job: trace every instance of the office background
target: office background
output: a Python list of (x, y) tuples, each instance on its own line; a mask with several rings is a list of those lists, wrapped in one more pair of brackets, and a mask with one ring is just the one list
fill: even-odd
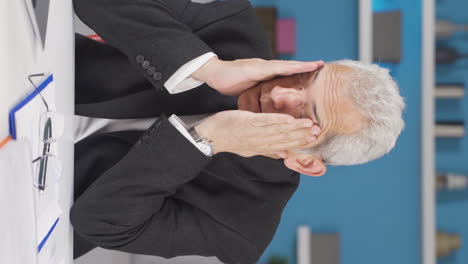
[[(421, 41), (421, 0), (407, 1), (374, 1), (374, 9), (379, 10), (400, 7), (403, 13), (402, 60), (400, 65), (394, 68), (393, 74), (400, 86), (401, 93), (405, 98), (407, 106), (404, 116), (406, 127), (399, 139), (395, 148), (390, 154), (376, 161), (361, 166), (343, 167), (331, 167), (325, 176), (318, 178), (302, 176), (300, 187), (285, 209), (280, 227), (262, 259), (267, 260), (269, 255), (276, 254), (286, 256), (291, 263), (296, 263), (296, 229), (298, 225), (308, 225), (313, 232), (333, 233), (338, 231), (341, 241), (341, 264), (396, 264), (410, 264), (421, 263), (420, 184), (420, 145)], [(346, 58), (358, 59), (359, 34), (358, 29), (358, 1), (340, 0), (317, 1), (303, 0), (288, 1), (284, 0), (257, 0), (252, 2), (257, 5), (274, 5), (278, 7), (280, 17), (295, 17), (297, 24), (297, 52), (292, 59), (309, 60), (322, 59), (327, 61)]]
[[(316, 233), (339, 233), (341, 245), (341, 264), (365, 263), (394, 264), (407, 264), (422, 263), (421, 204), (421, 118), (422, 82), (421, 78), (422, 14), (424, 0), (405, 1), (401, 0), (373, 0), (373, 12), (401, 9), (402, 15), (402, 59), (399, 65), (387, 65), (396, 79), (407, 104), (404, 116), (406, 126), (394, 150), (382, 159), (360, 166), (330, 168), (325, 177), (313, 178), (302, 176), (300, 187), (284, 211), (283, 219), (273, 241), (262, 258), (265, 262), (271, 254), (285, 255), (291, 263), (296, 263), (296, 229), (298, 225), (308, 225)], [(297, 22), (297, 52), (291, 59), (304, 60), (333, 60), (345, 58), (358, 59), (358, 1), (335, 0), (325, 1), (309, 1), (253, 0), (255, 5), (274, 5), (279, 7), (279, 17), (294, 17)], [(468, 236), (468, 191), (442, 191), (437, 194), (436, 217), (436, 229), (460, 234), (462, 241)], [(436, 167), (438, 171), (468, 174), (468, 140), (464, 139), (436, 139)], [(435, 100), (435, 120), (462, 121), (468, 112), (466, 98), (458, 100)], [(466, 13), (468, 2), (461, 0), (435, 1), (436, 18), (449, 20), (461, 24), (467, 24), (468, 20)], [(454, 65), (436, 67), (435, 75), (436, 83), (445, 82), (466, 83), (467, 62), (461, 60)], [(468, 37), (461, 35), (437, 43), (451, 46), (465, 54), (468, 49)], [(463, 248), (449, 257), (439, 259), (438, 263), (447, 264), (468, 263), (468, 248)]]
[[(402, 60), (398, 65), (387, 65), (396, 79), (407, 104), (404, 116), (406, 127), (392, 152), (383, 158), (364, 165), (349, 167), (331, 167), (325, 176), (318, 178), (301, 176), (301, 185), (284, 211), (282, 220), (273, 240), (258, 263), (264, 264), (273, 255), (285, 256), (290, 264), (296, 263), (296, 230), (299, 225), (308, 225), (314, 233), (339, 233), (341, 264), (409, 264), (422, 263), (421, 204), (421, 149), (422, 83), (421, 75), (422, 17), (423, 3), (427, 0), (373, 0), (373, 11), (380, 11), (398, 9), (402, 10)], [(297, 25), (297, 52), (287, 58), (298, 60), (314, 60), (359, 59), (359, 0), (250, 0), (256, 6), (274, 6), (278, 8), (280, 18), (295, 18)], [(437, 194), (437, 228), (460, 234), (463, 240), (468, 237), (468, 191), (443, 192)], [(468, 140), (463, 139), (436, 139), (436, 166), (437, 170), (468, 174)], [(468, 2), (463, 0), (434, 0), (436, 4), (436, 17), (464, 24), (468, 24)], [(436, 100), (436, 120), (464, 120), (468, 105), (465, 98), (456, 101)], [(460, 60), (457, 64), (436, 68), (436, 82), (466, 82), (467, 61)], [(108, 252), (94, 258), (94, 262), (84, 261), (74, 264), (89, 263), (131, 263), (127, 254)], [(436, 263), (447, 264), (468, 263), (468, 249), (464, 244), (462, 249), (450, 257), (442, 259)], [(71, 256), (70, 239), (71, 232), (68, 226), (60, 226), (63, 242), (58, 249)], [(460, 36), (440, 43), (457, 47), (459, 51), (468, 52), (468, 37)], [(52, 14), (58, 14), (67, 21), (66, 26), (70, 27), (69, 13), (61, 13), (59, 9), (71, 10), (71, 1), (63, 1), (60, 7), (51, 10)], [(67, 50), (62, 50), (57, 43), (54, 47), (60, 54), (71, 53), (67, 44)], [(64, 204), (70, 203), (71, 194), (62, 194)], [(5, 3), (0, 3), (0, 14), (6, 14)], [(72, 36), (70, 32), (65, 39), (70, 45)], [(6, 58), (5, 49), (1, 45), (0, 54)], [(6, 31), (5, 24), (0, 24), (0, 29)], [(60, 0), (51, 0), (56, 7)], [(4, 103), (4, 97), (0, 96), (0, 104)], [(141, 261), (134, 264), (155, 263)], [(1, 64), (3, 71), (10, 69)], [(58, 27), (57, 19), (51, 21)], [(104, 259), (113, 260), (109, 262), (99, 261)], [(179, 263), (198, 263), (191, 261)], [(71, 188), (68, 181), (67, 189)]]

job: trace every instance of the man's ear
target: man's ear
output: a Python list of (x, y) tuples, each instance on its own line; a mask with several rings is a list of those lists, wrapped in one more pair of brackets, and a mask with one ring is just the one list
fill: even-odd
[(303, 157), (289, 157), (284, 160), (284, 165), (290, 169), (305, 175), (317, 177), (322, 176), (326, 171), (326, 166), (323, 161), (315, 157), (308, 156), (308, 157), (301, 158)]

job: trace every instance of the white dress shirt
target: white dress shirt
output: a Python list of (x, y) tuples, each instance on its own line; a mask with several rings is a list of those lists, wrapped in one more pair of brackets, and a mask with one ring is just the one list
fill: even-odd
[(191, 77), (192, 72), (193, 73), (207, 62), (212, 58), (217, 56), (214, 53), (210, 52), (196, 58), (185, 64), (181, 67), (166, 81), (164, 85), (167, 90), (170, 94), (174, 94), (186, 91), (197, 87), (203, 84), (203, 82)]
[[(93, 118), (75, 115), (74, 118), (75, 129), (74, 138), (75, 143), (93, 134), (104, 133), (128, 130), (147, 130), (157, 119), (157, 117), (152, 118), (132, 119), (113, 119)], [(198, 57), (188, 62), (182, 66), (163, 84), (170, 94), (180, 93), (198, 87), (204, 83), (190, 76), (210, 59), (216, 56), (213, 52), (209, 52)], [(200, 150), (200, 148), (188, 132), (187, 129), (194, 126), (200, 122), (205, 118), (209, 116), (209, 114), (203, 115), (183, 116), (179, 118), (175, 115), (173, 115), (168, 119), (174, 127)]]

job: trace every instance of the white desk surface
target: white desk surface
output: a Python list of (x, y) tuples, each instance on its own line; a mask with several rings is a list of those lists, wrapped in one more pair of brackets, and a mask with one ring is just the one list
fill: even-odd
[[(41, 50), (37, 46), (29, 20), (24, 0), (16, 0), (14, 1), (0, 1), (0, 78), (3, 83), (0, 87), (0, 140), (8, 136), (8, 111), (29, 92), (26, 88), (27, 76), (38, 71), (48, 71), (54, 74), (56, 85), (56, 102), (57, 110), (65, 115), (65, 127), (64, 136), (58, 142), (60, 158), (63, 164), (63, 173), (60, 184), (59, 204), (63, 211), (62, 217), (54, 232), (57, 238), (57, 250), (59, 258), (63, 259), (63, 264), (72, 264), (72, 231), (68, 217), (69, 209), (72, 203), (73, 195), (73, 128), (72, 117), (74, 109), (74, 41), (72, 0), (50, 0), (49, 16), (45, 50)], [(14, 208), (7, 208), (6, 212), (1, 212), (8, 215), (8, 210), (14, 210)], [(9, 199), (4, 197), (0, 195), (0, 199)]]

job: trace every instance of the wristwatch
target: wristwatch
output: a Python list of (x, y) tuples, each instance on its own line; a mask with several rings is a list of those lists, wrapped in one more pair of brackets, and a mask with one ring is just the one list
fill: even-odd
[(205, 155), (210, 157), (214, 155), (214, 146), (212, 141), (208, 139), (206, 139), (199, 135), (195, 129), (195, 127), (193, 127), (188, 130), (189, 133), (195, 141), (197, 146)]

